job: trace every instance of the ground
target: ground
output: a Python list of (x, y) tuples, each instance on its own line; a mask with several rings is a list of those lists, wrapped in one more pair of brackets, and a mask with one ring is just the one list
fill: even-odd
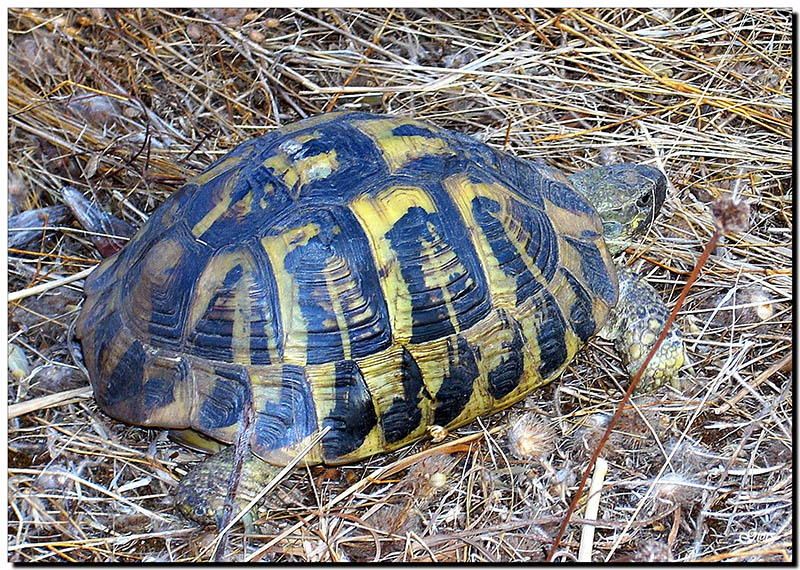
[[(355, 109), (415, 116), (465, 133), (524, 157), (538, 157), (566, 171), (629, 160), (660, 167), (671, 181), (664, 210), (650, 233), (619, 260), (646, 275), (672, 307), (715, 228), (710, 206), (722, 197), (749, 204), (748, 227), (723, 234), (678, 313), (691, 362), (678, 389), (668, 387), (633, 400), (601, 455), (610, 463), (601, 495), (591, 558), (601, 560), (776, 561), (792, 559), (792, 125), (792, 14), (786, 10), (662, 10), (425, 10), (421, 9), (205, 10), (8, 10), (8, 215), (61, 204), (60, 189), (68, 184), (137, 228), (185, 180), (243, 141), (300, 118), (328, 110)], [(8, 545), (10, 561), (188, 561), (215, 557), (228, 560), (543, 561), (604, 426), (621, 400), (622, 365), (607, 342), (596, 340), (579, 355), (561, 379), (509, 410), (446, 435), (440, 443), (427, 442), (348, 467), (299, 470), (283, 480), (260, 513), (255, 536), (236, 528), (216, 554), (214, 529), (200, 530), (174, 513), (169, 492), (199, 455), (167, 440), (163, 431), (123, 425), (97, 409), (82, 373), (74, 364), (70, 329), (82, 300), (82, 279), (58, 282), (94, 266), (100, 257), (89, 235), (68, 215), (9, 248)], [(578, 510), (558, 548), (557, 560), (576, 557), (585, 513)]]

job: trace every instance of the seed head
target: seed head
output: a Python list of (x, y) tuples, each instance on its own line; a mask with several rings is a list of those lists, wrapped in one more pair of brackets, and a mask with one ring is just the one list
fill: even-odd
[(689, 478), (678, 473), (669, 473), (658, 479), (654, 488), (654, 496), (657, 501), (673, 506), (678, 506), (691, 507), (699, 497), (702, 490), (698, 485)]
[(747, 203), (733, 200), (729, 198), (723, 197), (712, 203), (710, 207), (714, 220), (715, 226), (725, 232), (743, 232), (747, 230), (749, 226), (749, 221), (750, 209)]
[(539, 459), (549, 454), (553, 445), (553, 431), (549, 424), (539, 416), (529, 413), (520, 416), (512, 421), (508, 434), (509, 447), (512, 454), (519, 459)]

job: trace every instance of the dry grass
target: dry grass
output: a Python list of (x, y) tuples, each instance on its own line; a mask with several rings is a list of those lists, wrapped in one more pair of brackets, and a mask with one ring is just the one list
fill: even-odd
[[(60, 203), (59, 188), (69, 183), (136, 227), (182, 182), (240, 142), (302, 117), (333, 109), (350, 108), (417, 116), (568, 170), (624, 160), (652, 163), (667, 172), (673, 186), (658, 225), (626, 258), (673, 301), (714, 228), (707, 204), (717, 197), (736, 196), (751, 204), (750, 230), (728, 236), (712, 255), (679, 316), (694, 366), (680, 391), (666, 391), (638, 400), (603, 453), (610, 463), (595, 539), (593, 559), (770, 561), (792, 559), (791, 359), (792, 337), (792, 21), (790, 12), (775, 10), (245, 10), (51, 10), (9, 10), (9, 214)], [(272, 498), (257, 536), (232, 535), (223, 556), (231, 560), (408, 560), (477, 561), (542, 560), (602, 426), (619, 399), (620, 363), (604, 343), (592, 342), (560, 380), (509, 411), (459, 430), (438, 454), (425, 454), (430, 442), (344, 468), (298, 470)], [(173, 513), (169, 493), (196, 455), (165, 440), (161, 431), (121, 425), (98, 411), (70, 354), (67, 334), (81, 300), (81, 280), (9, 303), (9, 404), (30, 403), (9, 421), (9, 559), (13, 561), (184, 561), (208, 558), (213, 532), (202, 533)], [(91, 268), (99, 257), (85, 232), (71, 221), (49, 229), (22, 248), (9, 249), (9, 290), (16, 292)], [(505, 432), (521, 415), (520, 425), (545, 430), (530, 453), (510, 452)], [(571, 525), (560, 549), (566, 559), (576, 555), (581, 518)], [(56, 402), (35, 400), (55, 393)]]

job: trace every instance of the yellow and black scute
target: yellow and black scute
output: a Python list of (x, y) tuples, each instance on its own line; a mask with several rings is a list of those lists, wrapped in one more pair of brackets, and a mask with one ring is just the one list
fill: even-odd
[(353, 112), (322, 115), (284, 127), (236, 148), (187, 184), (162, 205), (123, 251), (104, 261), (86, 282), (86, 301), (76, 326), (99, 405), (112, 416), (131, 423), (193, 429), (223, 441), (233, 442), (246, 407), (254, 412), (252, 448), (264, 460), (279, 464), (295, 456), (319, 427), (332, 428), (304, 461), (340, 463), (399, 447), (423, 436), (431, 424), (451, 428), (506, 407), (559, 374), (582, 344), (599, 330), (617, 299), (617, 278), (602, 237), (602, 224), (591, 205), (556, 170), (500, 152), (469, 137), (409, 119)]

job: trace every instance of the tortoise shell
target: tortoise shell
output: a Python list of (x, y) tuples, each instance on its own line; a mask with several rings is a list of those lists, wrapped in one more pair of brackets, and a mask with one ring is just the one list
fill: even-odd
[(252, 450), (268, 462), (282, 464), (296, 455), (319, 428), (331, 427), (304, 462), (342, 463), (405, 445), (425, 435), (429, 426), (455, 427), (508, 406), (559, 375), (582, 344), (600, 328), (617, 299), (617, 278), (602, 236), (603, 226), (591, 204), (555, 169), (496, 150), (472, 138), (410, 119), (349, 112), (320, 115), (282, 128), (240, 145), (173, 194), (118, 254), (103, 261), (85, 282), (86, 300), (76, 326), (98, 404), (111, 416), (131, 424), (192, 429), (224, 442), (234, 442), (243, 414), (253, 413)]

